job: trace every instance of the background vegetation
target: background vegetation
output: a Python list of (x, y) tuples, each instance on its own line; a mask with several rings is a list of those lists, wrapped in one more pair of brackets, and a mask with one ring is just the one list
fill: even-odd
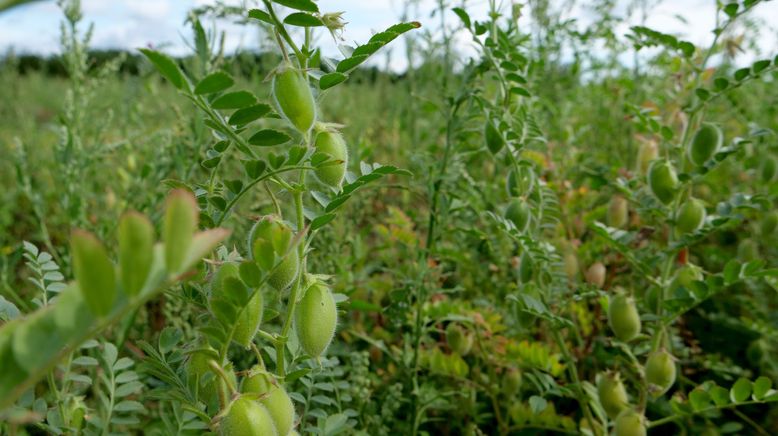
[[(423, 23), (390, 43), (395, 53), (403, 49), (414, 67), (399, 75), (371, 66), (350, 71), (348, 79), (325, 93), (318, 79), (338, 67), (310, 50), (311, 85), (318, 91), (318, 119), (339, 124), (349, 150), (347, 186), (377, 169), (366, 165), (375, 161), (393, 169), (382, 179), (361, 185), (337, 211), (337, 217), (317, 227), (305, 249), (307, 271), (326, 273), (340, 312), (336, 337), (323, 358), (309, 359), (281, 334), (288, 293), (266, 291), (267, 336), (257, 335), (254, 350), (232, 344), (220, 366), (242, 373), (263, 360), (272, 368), (288, 346), (289, 372), (275, 372), (293, 400), (300, 434), (604, 434), (619, 430), (598, 386), (617, 371), (641, 425), (651, 434), (778, 434), (778, 394), (770, 388), (778, 376), (777, 168), (778, 164), (778, 56), (754, 52), (760, 34), (759, 1), (717, 2), (716, 40), (707, 48), (640, 26), (618, 35), (613, 29), (622, 20), (613, 1), (595, 0), (588, 5), (598, 16), (589, 28), (561, 18), (569, 2), (491, 3), (490, 17), (469, 16), (467, 3), (440, 1), (435, 20), (454, 9), (456, 17), (435, 34)], [(187, 281), (175, 282), (78, 348), (0, 413), (0, 434), (111, 433), (196, 434), (219, 428), (206, 399), (188, 398), (160, 373), (162, 369), (185, 379), (186, 361), (211, 338), (203, 328), (213, 316), (206, 300), (217, 265), (250, 256), (244, 242), (258, 217), (280, 212), (311, 226), (341, 191), (305, 187), (305, 219), (292, 213), (297, 194), (290, 178), (242, 191), (252, 174), (233, 138), (225, 145), (206, 112), (139, 53), (89, 52), (89, 33), (75, 2), (63, 2), (62, 56), (44, 60), (7, 56), (0, 66), (0, 228), (0, 324), (23, 319), (61, 292), (74, 274), (69, 238), (73, 228), (87, 229), (104, 241), (114, 240), (119, 219), (127, 210), (139, 210), (161, 224), (166, 196), (176, 187), (192, 191), (199, 201), (201, 229), (225, 227), (233, 233)], [(282, 53), (221, 53), (218, 34), (206, 34), (199, 23), (226, 16), (265, 29), (264, 38), (274, 44), (273, 26), (233, 8), (196, 10), (191, 19), (194, 54), (174, 62), (194, 83), (218, 70), (234, 78), (236, 87), (271, 102), (269, 75), (282, 59)], [(662, 201), (645, 176), (651, 151), (674, 166), (680, 178), (670, 201)], [(630, 295), (643, 322), (637, 338), (622, 339), (608, 310), (617, 295)], [(687, 156), (696, 131), (707, 121), (721, 128), (723, 144), (699, 166)], [(646, 379), (646, 359), (663, 349), (670, 353), (678, 376), (660, 393)], [(679, 230), (679, 210), (694, 197), (704, 206), (706, 219), (688, 231)], [(269, 168), (276, 156), (292, 156), (291, 144), (255, 148)], [(471, 60), (461, 55), (453, 33), (471, 38), (479, 53)], [(514, 200), (527, 205), (529, 217), (524, 221), (504, 212)], [(650, 15), (653, 2), (631, 1), (629, 13)], [(305, 1), (278, 1), (277, 10), (286, 14)], [(304, 136), (290, 133), (292, 142), (308, 144)], [(275, 129), (281, 119), (258, 121)], [(299, 26), (291, 37), (307, 42)], [(242, 193), (232, 209), (223, 206)]]

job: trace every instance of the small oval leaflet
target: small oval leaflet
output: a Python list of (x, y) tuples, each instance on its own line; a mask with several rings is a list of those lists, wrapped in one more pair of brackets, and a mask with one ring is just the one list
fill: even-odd
[(194, 93), (199, 95), (219, 92), (230, 88), (234, 83), (232, 77), (221, 71), (210, 74), (203, 79), (195, 86)]
[(237, 91), (225, 94), (216, 99), (211, 106), (215, 109), (225, 110), (226, 109), (240, 109), (256, 104), (256, 97), (248, 91)]
[(260, 146), (274, 146), (283, 144), (291, 140), (290, 136), (282, 132), (271, 129), (263, 129), (258, 131), (248, 140), (249, 144)]

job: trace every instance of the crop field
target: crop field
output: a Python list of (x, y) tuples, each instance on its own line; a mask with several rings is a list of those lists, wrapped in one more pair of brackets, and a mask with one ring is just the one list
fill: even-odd
[[(173, 53), (157, 40), (134, 50), (100, 51), (92, 47), (92, 28), (78, 0), (59, 0), (60, 51), (46, 57), (4, 52), (0, 66), (0, 435), (85, 435), (364, 436), (591, 435), (778, 435), (778, 31), (772, 2), (756, 0), (689, 2), (687, 22), (691, 29), (703, 11), (714, 19), (704, 42), (648, 25), (661, 0), (396, 1), (407, 14), (359, 41), (349, 40), (350, 11), (331, 10), (328, 0), (259, 0), (236, 3), (198, 2), (185, 21), (187, 53)], [(257, 39), (239, 49), (225, 49), (225, 32), (250, 28)], [(30, 5), (0, 0), (0, 16)], [(569, 18), (573, 6), (587, 10), (587, 21)], [(413, 14), (424, 3), (431, 13)]]

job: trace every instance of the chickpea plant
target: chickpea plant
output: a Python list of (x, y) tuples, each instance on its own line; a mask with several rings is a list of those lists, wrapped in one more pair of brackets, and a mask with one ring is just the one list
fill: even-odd
[[(314, 31), (326, 28), (336, 39), (343, 29), (342, 13), (322, 13), (311, 0), (263, 1), (263, 8), (247, 11), (249, 20), (264, 27), (275, 39), (283, 61), (269, 74), (270, 98), (264, 103), (248, 90), (231, 90), (236, 82), (226, 71), (212, 70), (197, 78), (185, 73), (174, 60), (158, 52), (146, 49), (140, 50), (175, 88), (199, 109), (215, 140), (201, 166), (210, 174), (206, 183), (189, 184), (185, 181), (170, 182), (195, 192), (201, 208), (201, 220), (206, 227), (222, 225), (228, 219), (249, 230), (242, 249), (211, 260), (210, 281), (201, 288), (206, 315), (198, 329), (198, 344), (184, 354), (169, 351), (180, 337), (171, 331), (163, 346), (143, 345), (151, 357), (148, 363), (169, 387), (160, 394), (199, 416), (201, 423), (222, 434), (291, 435), (301, 431), (319, 433), (334, 423), (317, 414), (320, 427), (310, 426), (313, 415), (298, 416), (293, 399), (305, 401), (304, 397), (290, 390), (297, 379), (315, 376), (318, 369), (305, 361), (321, 362), (334, 338), (342, 295), (334, 295), (325, 275), (308, 272), (309, 247), (318, 230), (336, 218), (336, 211), (361, 187), (389, 174), (408, 174), (397, 167), (360, 163), (358, 176), (347, 171), (350, 166), (348, 146), (341, 131), (345, 126), (327, 122), (316, 101), (327, 91), (348, 79), (350, 72), (399, 35), (420, 26), (417, 22), (398, 24), (374, 35), (368, 42), (355, 48), (340, 45), (344, 60), (325, 59), (312, 44)], [(241, 200), (246, 201), (261, 186), (273, 206), (272, 213), (250, 221), (235, 213)], [(230, 344), (254, 351), (256, 360), (252, 367), (239, 368), (231, 361)], [(234, 163), (240, 162), (244, 176), (235, 179)], [(302, 44), (293, 37), (295, 27), (302, 32)], [(281, 18), (279, 6), (290, 10)]]
[[(618, 435), (641, 435), (651, 428), (718, 409), (778, 400), (769, 377), (760, 377), (753, 381), (741, 377), (727, 390), (710, 381), (693, 388), (686, 402), (675, 396), (671, 402), (673, 413), (647, 420), (646, 411), (649, 402), (659, 402), (671, 395), (680, 373), (674, 348), (673, 322), (711, 296), (738, 281), (772, 276), (776, 273), (753, 255), (745, 257), (751, 262), (731, 261), (721, 273), (707, 272), (689, 262), (689, 250), (707, 235), (742, 219), (742, 211), (768, 209), (763, 198), (738, 194), (709, 214), (706, 203), (692, 196), (693, 186), (728, 158), (736, 158), (744, 147), (766, 133), (757, 129), (749, 138), (734, 138), (727, 146), (720, 125), (702, 119), (707, 102), (775, 67), (771, 61), (758, 61), (750, 68), (737, 71), (735, 80), (716, 79), (713, 91), (699, 85), (706, 59), (695, 65), (694, 45), (643, 27), (633, 27), (635, 46), (659, 45), (678, 52), (692, 65), (691, 81), (695, 87), (685, 107), (687, 120), (680, 138), (675, 144), (673, 129), (641, 114), (635, 121), (658, 136), (661, 146), (649, 142), (639, 151), (635, 177), (614, 182), (615, 192), (606, 209), (607, 224), (596, 222), (592, 231), (625, 258), (634, 275), (651, 284), (647, 293), (637, 292), (629, 278), (615, 278), (616, 287), (606, 281), (608, 266), (596, 261), (586, 271), (587, 286), (578, 287), (579, 266), (575, 246), (566, 238), (554, 241), (559, 224), (564, 224), (565, 216), (553, 187), (539, 175), (533, 155), (546, 141), (533, 115), (532, 55), (523, 53), (516, 21), (521, 11), (502, 22), (502, 12), (491, 2), (490, 21), (474, 22), (463, 8), (454, 9), (483, 56), (478, 73), (471, 78), (473, 86), (490, 80), (496, 83), (495, 96), (483, 91), (472, 96), (482, 114), (483, 150), (494, 156), (497, 164), (507, 164), (506, 205), (499, 211), (487, 213), (516, 244), (520, 255), (517, 271), (518, 293), (508, 296), (522, 311), (549, 325), (549, 334), (561, 352), (567, 371), (558, 383), (533, 373), (523, 375), (538, 388), (528, 403), (537, 415), (549, 406), (546, 397), (570, 397), (579, 403), (579, 431), (600, 435), (611, 429)], [(594, 384), (582, 378), (571, 344), (575, 342), (576, 321), (561, 302), (564, 298), (601, 300), (616, 351), (624, 354), (627, 363), (598, 375)], [(636, 204), (648, 205), (639, 210), (644, 221), (666, 230), (654, 233), (653, 243), (636, 256), (634, 245), (641, 237), (634, 233), (629, 211)], [(731, 5), (718, 12), (726, 17), (721, 25), (724, 29), (757, 2), (747, 2), (739, 10)], [(511, 422), (501, 417), (498, 401), (493, 403), (500, 433), (510, 432)], [(458, 335), (447, 335), (453, 351), (460, 347)]]
[[(636, 116), (636, 123), (657, 135), (658, 148), (652, 141), (643, 145), (638, 154), (633, 178), (619, 178), (613, 185), (619, 196), (628, 199), (630, 209), (642, 204), (636, 211), (644, 226), (651, 225), (656, 229), (643, 253), (635, 256), (634, 245), (642, 238), (624, 219), (612, 220), (610, 209), (608, 225), (596, 222), (592, 230), (625, 258), (633, 279), (614, 279), (628, 288), (614, 287), (602, 301), (607, 307), (607, 318), (613, 337), (612, 344), (624, 358), (623, 364), (597, 376), (597, 401), (612, 425), (616, 435), (645, 435), (649, 429), (720, 409), (778, 400), (770, 379), (764, 375), (753, 380), (740, 376), (728, 390), (711, 380), (695, 386), (680, 380), (684, 365), (683, 350), (674, 325), (682, 316), (716, 294), (741, 281), (775, 276), (775, 269), (765, 269), (765, 262), (751, 257), (730, 260), (721, 272), (707, 271), (689, 260), (696, 254), (695, 247), (712, 233), (741, 222), (746, 211), (767, 208), (765, 198), (737, 193), (715, 207), (694, 196), (695, 186), (726, 160), (744, 156), (742, 150), (765, 133), (757, 129), (745, 138), (726, 138), (719, 123), (704, 118), (709, 101), (776, 67), (771, 61), (757, 61), (750, 67), (736, 71), (733, 80), (723, 77), (715, 79), (712, 90), (702, 85), (702, 75), (716, 42), (705, 51), (702, 60), (694, 55), (698, 49), (689, 43), (644, 27), (634, 27), (632, 39), (637, 47), (657, 45), (680, 53), (681, 59), (689, 64), (688, 83), (676, 98), (688, 101), (683, 107), (685, 121), (680, 136), (662, 122), (662, 117)], [(757, 3), (719, 5), (716, 36)], [(662, 416), (646, 418), (652, 402), (663, 402), (669, 395), (672, 413)], [(648, 283), (646, 291), (638, 291), (633, 283)]]

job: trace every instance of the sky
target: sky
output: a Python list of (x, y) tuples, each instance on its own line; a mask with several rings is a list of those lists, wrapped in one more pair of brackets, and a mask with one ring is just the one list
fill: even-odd
[[(99, 49), (112, 48), (132, 49), (149, 46), (161, 47), (170, 54), (179, 55), (190, 52), (185, 41), (191, 33), (184, 22), (189, 8), (214, 3), (214, 0), (82, 0), (84, 23), (94, 23), (92, 46)], [(12, 49), (17, 53), (53, 54), (60, 52), (59, 35), (62, 14), (55, 0), (43, 0), (0, 13), (0, 55)], [(715, 23), (714, 0), (647, 0), (654, 6), (648, 15), (647, 25), (662, 32), (676, 34), (698, 45), (707, 46), (713, 37), (710, 31)], [(344, 18), (348, 23), (344, 37), (349, 45), (366, 41), (372, 34), (400, 21), (406, 0), (317, 0), (322, 12), (346, 11)], [(778, 1), (770, 1), (758, 6), (752, 16), (764, 20), (768, 27), (763, 31), (758, 48), (762, 53), (751, 54), (749, 58), (774, 56), (778, 50)], [(226, 48), (228, 52), (241, 48), (256, 48), (258, 44), (258, 30), (253, 26), (240, 26), (225, 22), (218, 22), (217, 27), (227, 31)], [(415, 0), (418, 5), (409, 18), (421, 22), (426, 30), (434, 34), (440, 30), (439, 17), (430, 17), (437, 4), (438, 0)], [(583, 26), (591, 22), (593, 15), (589, 9), (590, 2), (579, 0), (565, 15), (575, 19)], [(473, 19), (485, 19), (489, 0), (466, 0), (468, 10)], [(319, 42), (327, 56), (337, 55), (337, 46), (327, 32), (319, 32)], [(473, 52), (468, 36), (461, 32), (456, 38), (456, 47), (466, 56)], [(400, 71), (406, 67), (402, 50), (395, 50), (390, 59), (390, 68)], [(628, 32), (631, 25), (640, 24), (634, 21), (622, 23), (615, 31), (621, 37)], [(257, 0), (223, 0), (228, 4), (256, 5)], [(619, 12), (626, 13), (628, 0), (617, 0)], [(449, 23), (455, 23), (458, 19), (450, 12), (446, 17)], [(453, 5), (459, 5), (463, 0), (446, 0)]]

